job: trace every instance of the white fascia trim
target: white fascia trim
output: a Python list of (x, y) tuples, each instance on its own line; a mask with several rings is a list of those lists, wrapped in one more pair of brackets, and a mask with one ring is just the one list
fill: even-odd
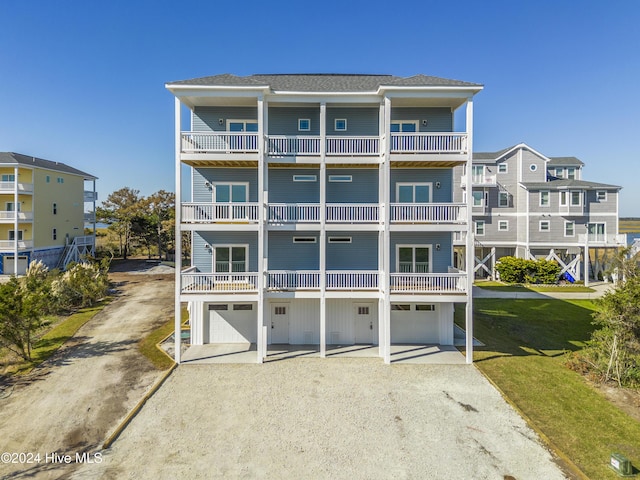
[(484, 86), (478, 86), (474, 87), (468, 86), (404, 86), (382, 85), (378, 88), (377, 92), (391, 97), (394, 91), (401, 92), (426, 92), (430, 93), (435, 92), (447, 92), (466, 93), (468, 97), (471, 97), (483, 90)]
[(267, 92), (271, 88), (267, 85), (262, 86), (258, 85), (245, 86), (219, 85), (179, 85), (166, 83), (164, 87), (173, 92), (176, 91), (185, 91), (194, 90), (198, 91), (207, 90), (211, 90), (216, 91), (220, 90), (243, 91), (250, 91)]
[(514, 146), (510, 149), (494, 159), (495, 162), (500, 159), (505, 158), (515, 151), (525, 148), (542, 158), (545, 162), (549, 162), (550, 160), (549, 158), (542, 154), (525, 143), (522, 142)]

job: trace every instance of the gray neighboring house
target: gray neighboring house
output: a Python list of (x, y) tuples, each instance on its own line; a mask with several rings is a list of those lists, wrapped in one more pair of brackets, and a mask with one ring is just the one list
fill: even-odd
[[(467, 362), (472, 362), (471, 273), (453, 268), (453, 236), (466, 236), (471, 224), (470, 204), (454, 200), (454, 167), (471, 164), (473, 129), (473, 98), (483, 85), (422, 75), (411, 76), (336, 74), (287, 74), (239, 76), (226, 74), (168, 83), (165, 87), (175, 96), (176, 198), (181, 199), (183, 165), (190, 168), (191, 200), (181, 202), (176, 214), (177, 238), (185, 231), (191, 236), (191, 267), (176, 273), (176, 361), (180, 363), (180, 304), (185, 301), (190, 306), (191, 345), (236, 343), (255, 345), (257, 363), (263, 362), (271, 345), (294, 344), (315, 345), (321, 356), (340, 345), (375, 345), (386, 364), (391, 361), (391, 345), (408, 343), (454, 345), (454, 303), (465, 306)], [(454, 131), (454, 112), (460, 111), (465, 125), (462, 131)]]
[[(586, 280), (601, 277), (617, 249), (626, 246), (626, 235), (618, 235), (618, 195), (622, 187), (583, 180), (583, 162), (574, 157), (548, 157), (525, 144), (521, 143), (500, 151), (487, 153), (474, 153), (471, 171), (473, 215), (475, 242), (475, 275), (481, 277), (495, 277), (495, 263), (503, 256), (515, 256), (521, 258), (543, 258), (557, 260), (565, 272), (576, 280)], [(467, 192), (466, 183), (467, 167), (458, 165), (455, 177), (461, 179), (455, 190), (455, 201), (464, 201)]]

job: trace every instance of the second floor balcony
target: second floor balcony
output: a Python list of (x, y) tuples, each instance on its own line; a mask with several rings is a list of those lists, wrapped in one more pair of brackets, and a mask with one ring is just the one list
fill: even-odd
[(29, 222), (33, 221), (33, 212), (11, 211), (0, 211), (0, 223), (8, 223), (15, 222), (17, 217), (18, 222)]
[[(16, 243), (14, 240), (0, 240), (0, 251), (5, 251), (9, 252), (14, 250)], [(17, 244), (18, 250), (23, 250), (33, 248), (33, 240), (18, 240)]]
[(20, 193), (33, 193), (33, 183), (24, 183), (20, 182), (16, 183), (12, 181), (7, 181), (3, 182), (0, 182), (0, 194), (15, 193), (17, 184), (17, 191)]
[(257, 223), (259, 220), (259, 203), (182, 203), (182, 223), (198, 223), (202, 224), (219, 223)]

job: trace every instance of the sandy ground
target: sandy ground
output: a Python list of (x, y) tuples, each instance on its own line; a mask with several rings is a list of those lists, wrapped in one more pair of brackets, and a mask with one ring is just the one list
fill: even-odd
[(71, 478), (200, 479), (218, 478), (399, 479), (556, 479), (565, 478), (537, 437), (473, 366), (413, 365), (387, 366), (377, 359), (307, 359), (299, 358), (259, 365), (181, 365), (168, 379), (109, 450), (104, 451), (101, 464), (84, 464)]
[[(0, 397), (0, 452), (30, 453), (33, 463), (12, 463), (0, 462), (0, 478), (61, 478), (75, 467), (75, 453), (88, 452), (92, 455), (161, 374), (136, 349), (140, 338), (173, 315), (173, 277), (169, 275), (134, 275), (117, 273), (110, 276), (117, 283), (118, 295), (115, 300), (77, 332), (76, 336), (53, 357), (30, 375), (3, 385)], [(60, 465), (47, 460), (46, 455), (53, 453), (72, 455), (72, 465)], [(35, 454), (40, 454), (39, 462), (35, 461)]]

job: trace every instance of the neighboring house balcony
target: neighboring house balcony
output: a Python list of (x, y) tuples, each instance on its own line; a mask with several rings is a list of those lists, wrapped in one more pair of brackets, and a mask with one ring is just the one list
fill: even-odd
[(587, 234), (582, 234), (578, 235), (578, 242), (582, 244), (588, 243), (588, 245), (595, 246), (623, 246), (623, 247), (627, 245), (627, 238), (626, 234), (606, 234), (598, 232), (594, 232)]
[[(484, 175), (472, 175), (471, 182), (472, 180), (472, 187), (498, 187), (496, 175)], [(460, 184), (462, 188), (466, 188), (467, 182), (467, 175), (462, 175)]]
[(11, 223), (15, 222), (16, 218), (16, 213), (18, 222), (33, 222), (33, 212), (11, 211), (0, 211), (0, 223)]
[(84, 193), (84, 202), (93, 202), (98, 200), (98, 196), (97, 192), (89, 191), (85, 190)]
[[(7, 182), (0, 182), (0, 194), (11, 194), (15, 193), (16, 183), (11, 181)], [(29, 183), (17, 183), (18, 193), (25, 194), (29, 194), (33, 193), (33, 184)]]
[[(11, 240), (0, 240), (0, 251), (13, 251), (15, 246), (15, 241)], [(18, 240), (18, 250), (22, 250), (29, 249), (33, 248), (33, 240)]]
[(95, 212), (85, 212), (83, 218), (85, 223), (96, 223), (96, 219)]

